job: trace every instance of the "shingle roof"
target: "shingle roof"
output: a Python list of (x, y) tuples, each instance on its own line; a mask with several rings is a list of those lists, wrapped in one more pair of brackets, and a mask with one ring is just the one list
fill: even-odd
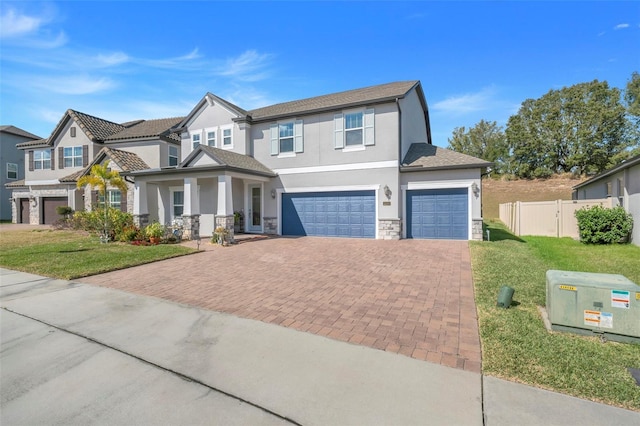
[(471, 156), (429, 144), (425, 143), (413, 143), (410, 147), (401, 165), (401, 170), (442, 169), (471, 168), (491, 167), (493, 163)]
[(182, 121), (185, 117), (175, 117), (173, 118), (168, 118), (148, 120), (140, 120), (137, 122), (130, 122), (128, 127), (104, 139), (106, 141), (112, 141), (128, 139), (134, 139), (151, 137), (166, 136), (180, 143), (180, 136), (170, 131), (171, 129)]
[(253, 120), (260, 120), (280, 116), (297, 114), (360, 105), (402, 97), (420, 82), (417, 81), (402, 81), (373, 86), (315, 97), (283, 103), (247, 111)]
[(200, 145), (198, 148), (222, 165), (252, 171), (261, 172), (259, 173), (275, 174), (272, 170), (267, 167), (254, 158), (247, 155), (240, 154), (230, 151), (204, 145)]
[(8, 133), (19, 136), (31, 139), (41, 139), (40, 137), (15, 126), (11, 125), (4, 125), (0, 126), (0, 132)]

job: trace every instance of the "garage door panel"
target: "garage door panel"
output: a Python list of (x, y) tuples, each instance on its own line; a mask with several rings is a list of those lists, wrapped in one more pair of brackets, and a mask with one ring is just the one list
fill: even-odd
[(41, 201), (42, 203), (42, 212), (43, 216), (41, 220), (43, 224), (52, 224), (61, 218), (57, 211), (57, 207), (62, 206), (67, 206), (68, 203), (67, 198), (49, 197), (43, 197)]
[(341, 191), (343, 192), (313, 193), (304, 193), (282, 194), (282, 235), (304, 235), (370, 238), (375, 238), (375, 191)]
[(407, 238), (446, 239), (468, 239), (468, 190), (464, 188), (451, 188), (447, 189), (421, 190), (413, 190), (407, 192), (407, 234)]

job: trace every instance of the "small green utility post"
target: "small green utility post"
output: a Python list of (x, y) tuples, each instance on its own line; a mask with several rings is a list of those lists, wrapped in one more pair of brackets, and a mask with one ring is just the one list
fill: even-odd
[(514, 289), (508, 286), (502, 286), (499, 293), (497, 301), (497, 306), (505, 309), (509, 308), (512, 302), (513, 295), (515, 291)]

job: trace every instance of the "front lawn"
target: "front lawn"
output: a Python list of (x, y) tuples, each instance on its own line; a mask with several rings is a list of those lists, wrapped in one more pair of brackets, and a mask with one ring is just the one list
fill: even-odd
[[(630, 245), (588, 246), (568, 238), (528, 237), (514, 237), (498, 222), (488, 222), (492, 241), (471, 242), (471, 254), (482, 345), (483, 373), (502, 378), (634, 410), (640, 410), (640, 389), (626, 368), (640, 368), (640, 345), (602, 342), (597, 338), (547, 331), (537, 306), (545, 306), (546, 271), (552, 269), (621, 274), (636, 283), (640, 283), (640, 247)], [(507, 285), (515, 289), (514, 299), (515, 305), (508, 309), (496, 307), (497, 296), (502, 285)]]
[(183, 255), (193, 253), (193, 249), (174, 244), (172, 245), (164, 244), (152, 246), (134, 246), (129, 244), (114, 242), (106, 244), (101, 244), (98, 237), (75, 231), (41, 230), (23, 230), (21, 231), (8, 231), (0, 233), (0, 267), (61, 279), (73, 279)]

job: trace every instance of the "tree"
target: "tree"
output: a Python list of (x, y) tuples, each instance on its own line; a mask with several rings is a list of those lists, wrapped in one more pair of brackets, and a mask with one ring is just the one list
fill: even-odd
[(594, 81), (550, 91), (538, 99), (528, 99), (524, 101), (518, 113), (510, 118), (507, 125), (506, 134), (508, 145), (512, 151), (515, 171), (516, 175), (527, 178), (536, 177), (546, 177), (555, 173), (570, 172), (577, 174), (594, 173), (600, 172), (616, 164), (628, 156), (628, 148), (637, 143), (632, 138), (625, 108), (621, 102), (621, 93), (619, 89), (609, 87), (607, 82), (602, 82)]
[(101, 239), (106, 243), (109, 239), (109, 217), (110, 201), (107, 192), (109, 188), (114, 188), (119, 189), (122, 193), (126, 193), (127, 187), (125, 180), (120, 175), (118, 171), (109, 169), (109, 159), (101, 165), (97, 164), (92, 167), (89, 175), (85, 175), (80, 178), (77, 183), (77, 187), (81, 188), (89, 184), (93, 188), (98, 190), (99, 195), (104, 198), (104, 213), (103, 232)]
[(449, 149), (489, 161), (495, 164), (492, 174), (500, 174), (508, 172), (507, 167), (509, 156), (509, 150), (506, 141), (506, 137), (501, 126), (498, 126), (496, 121), (488, 122), (483, 119), (474, 126), (466, 130), (466, 127), (455, 127), (452, 137), (448, 139), (448, 149)]
[(636, 117), (637, 120), (640, 120), (640, 73), (633, 71), (631, 78), (627, 83), (625, 91), (625, 99), (627, 106), (627, 111), (629, 115)]

